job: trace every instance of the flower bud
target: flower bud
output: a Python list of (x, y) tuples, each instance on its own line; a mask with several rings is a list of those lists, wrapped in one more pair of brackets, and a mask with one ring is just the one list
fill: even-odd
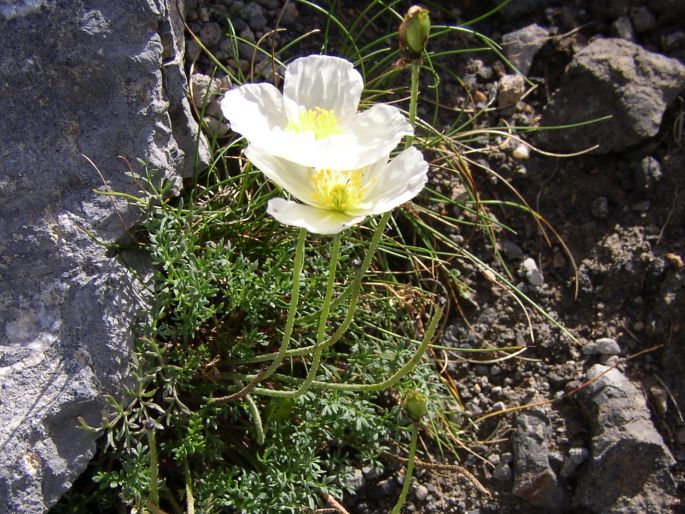
[(421, 392), (417, 390), (413, 390), (406, 398), (404, 407), (409, 417), (413, 420), (418, 422), (426, 412), (427, 397)]
[(295, 402), (293, 398), (284, 398), (272, 397), (267, 405), (266, 414), (267, 423), (274, 421), (285, 421), (290, 419)]
[(404, 58), (413, 60), (420, 59), (422, 53), (426, 46), (430, 31), (431, 26), (429, 14), (429, 10), (417, 5), (413, 5), (407, 12), (400, 26), (399, 33), (399, 40), (400, 50)]

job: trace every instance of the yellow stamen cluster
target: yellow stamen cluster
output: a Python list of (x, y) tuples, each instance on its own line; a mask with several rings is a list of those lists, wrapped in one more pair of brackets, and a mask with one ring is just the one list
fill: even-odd
[(339, 122), (333, 111), (317, 107), (315, 108), (306, 110), (298, 114), (296, 118), (290, 120), (286, 129), (298, 133), (312, 133), (316, 139), (322, 139), (342, 132), (339, 126)]
[(362, 170), (346, 171), (337, 171), (325, 169), (323, 170), (313, 170), (311, 178), (314, 191), (314, 200), (323, 207), (333, 210), (343, 212), (360, 204), (362, 200), (362, 195), (363, 191), (362, 180), (363, 175)]

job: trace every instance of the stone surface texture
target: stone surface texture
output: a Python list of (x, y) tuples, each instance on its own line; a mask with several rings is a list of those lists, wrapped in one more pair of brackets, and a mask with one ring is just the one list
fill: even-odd
[(548, 415), (542, 410), (531, 410), (518, 415), (515, 422), (515, 434), (513, 438), (514, 462), (514, 485), (513, 492), (516, 496), (525, 500), (532, 506), (551, 512), (565, 512), (568, 508), (568, 499), (564, 490), (559, 483), (557, 477), (549, 462), (550, 453), (551, 427)]
[(138, 0), (118, 3), (107, 0), (41, 1), (4, 1), (0, 9), (0, 283), (0, 513), (41, 513), (55, 503), (85, 467), (94, 452), (93, 436), (77, 428), (79, 415), (94, 426), (100, 422), (104, 394), (116, 392), (126, 373), (132, 327), (140, 303), (139, 286), (122, 261), (111, 256), (103, 244), (125, 238), (127, 227), (137, 222), (140, 213), (125, 203), (93, 192), (106, 182), (111, 190), (136, 194), (138, 188), (126, 174), (128, 167), (120, 155), (134, 165), (141, 158), (157, 170), (158, 179), (175, 180), (192, 172), (195, 130), (186, 98), (186, 83), (182, 65), (183, 35), (177, 0)]
[[(540, 132), (540, 143), (547, 149), (564, 152), (575, 152), (599, 145), (594, 153), (603, 154), (617, 152), (627, 149), (658, 133), (665, 110), (685, 88), (685, 66), (677, 60), (645, 50), (640, 46), (622, 39), (598, 38), (576, 54), (566, 69), (561, 85), (554, 93), (541, 121), (541, 126), (567, 125), (584, 122), (606, 116), (613, 116), (608, 120), (572, 129)], [(584, 102), (577, 102), (578, 98), (583, 98)]]
[(597, 364), (588, 369), (586, 380), (595, 380), (578, 396), (592, 430), (591, 458), (580, 470), (574, 500), (583, 512), (612, 513), (670, 512), (675, 502), (676, 487), (669, 468), (675, 464), (675, 460), (651, 420), (649, 411), (643, 394), (620, 370)]
[(502, 38), (502, 43), (506, 56), (517, 69), (525, 75), (530, 71), (535, 55), (548, 40), (548, 30), (537, 24), (532, 24), (504, 35)]

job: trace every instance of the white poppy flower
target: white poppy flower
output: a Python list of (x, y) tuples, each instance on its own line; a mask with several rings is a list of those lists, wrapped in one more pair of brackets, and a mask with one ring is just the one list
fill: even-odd
[(274, 155), (252, 143), (245, 151), (246, 156), (267, 177), (302, 203), (278, 198), (269, 200), (267, 212), (281, 223), (304, 228), (310, 232), (320, 234), (334, 234), (363, 221), (366, 216), (384, 213), (414, 198), (426, 186), (428, 165), (419, 151), (413, 147), (405, 150), (390, 161), (387, 155), (367, 166), (352, 170), (317, 169), (292, 162)]
[(272, 84), (247, 84), (227, 92), (221, 103), (222, 112), (234, 131), (243, 135), (248, 142), (286, 160), (319, 169), (350, 170), (370, 165), (391, 152), (405, 135), (411, 135), (414, 129), (396, 107), (378, 103), (362, 113), (357, 111), (363, 87), (362, 78), (350, 62), (337, 57), (313, 55), (295, 60), (286, 69), (282, 95)]

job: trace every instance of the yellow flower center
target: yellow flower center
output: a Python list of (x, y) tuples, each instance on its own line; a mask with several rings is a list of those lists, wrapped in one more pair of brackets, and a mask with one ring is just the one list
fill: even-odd
[(361, 203), (364, 187), (362, 187), (362, 179), (363, 175), (362, 170), (346, 171), (337, 171), (326, 169), (322, 170), (313, 170), (311, 179), (314, 191), (314, 200), (323, 207), (333, 210), (343, 212)]
[(317, 140), (341, 133), (338, 119), (332, 110), (317, 107), (315, 108), (306, 110), (298, 114), (296, 118), (290, 120), (286, 129), (297, 133), (312, 133)]

